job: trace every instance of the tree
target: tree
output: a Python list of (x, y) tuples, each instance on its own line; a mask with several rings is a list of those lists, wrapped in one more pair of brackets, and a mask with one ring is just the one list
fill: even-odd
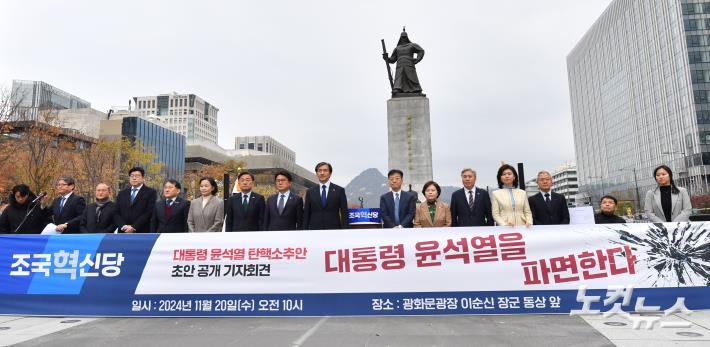
[(17, 166), (16, 177), (22, 182), (26, 182), (35, 193), (48, 192), (52, 195), (53, 181), (62, 174), (66, 174), (66, 169), (72, 161), (70, 152), (75, 150), (75, 141), (64, 135), (58, 125), (56, 109), (45, 109), (39, 111), (37, 120), (15, 123), (15, 127), (22, 126), (22, 131), (19, 135), (20, 142), (16, 145), (14, 155)]
[(0, 88), (0, 167), (4, 169), (0, 176), (0, 193), (4, 198), (5, 192), (10, 191), (9, 186), (13, 180), (13, 175), (16, 170), (16, 156), (17, 146), (21, 143), (15, 138), (11, 137), (11, 132), (13, 128), (11, 121), (11, 117), (17, 114), (18, 102), (13, 97), (12, 93), (5, 88)]

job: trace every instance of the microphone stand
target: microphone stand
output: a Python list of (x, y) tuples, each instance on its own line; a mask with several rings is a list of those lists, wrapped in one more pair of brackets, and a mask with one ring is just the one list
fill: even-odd
[(17, 232), (22, 226), (26, 221), (29, 216), (40, 203), (40, 200), (42, 199), (38, 199), (32, 206), (28, 211), (21, 222), (18, 226), (14, 231), (15, 235)]

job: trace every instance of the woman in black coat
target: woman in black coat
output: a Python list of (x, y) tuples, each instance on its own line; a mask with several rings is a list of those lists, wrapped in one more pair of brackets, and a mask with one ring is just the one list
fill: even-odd
[[(24, 222), (22, 222), (26, 215), (33, 205), (32, 203), (36, 198), (35, 194), (31, 192), (28, 186), (24, 184), (20, 184), (13, 187), (12, 191), (9, 197), (9, 204), (0, 216), (0, 234), (13, 234), (16, 229), (18, 234), (39, 234), (50, 221), (45, 211), (38, 205), (30, 214)], [(34, 204), (40, 205), (39, 201)], [(21, 223), (23, 225), (17, 230)]]

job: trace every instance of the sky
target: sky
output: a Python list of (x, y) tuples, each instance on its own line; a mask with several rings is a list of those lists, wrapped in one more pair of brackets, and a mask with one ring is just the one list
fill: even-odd
[(113, 105), (126, 105), (131, 97), (179, 92), (196, 94), (218, 108), (219, 145), (233, 149), (235, 136), (268, 135), (295, 151), (297, 163), (310, 171), (318, 161), (328, 161), (334, 166), (333, 182), (344, 185), (365, 169), (374, 167), (387, 172), (387, 124), (386, 103), (391, 94), (380, 41), (384, 38), (390, 53), (405, 25), (411, 41), (420, 44), (426, 53), (416, 72), (430, 103), (434, 179), (442, 185), (460, 185), (459, 170), (468, 166), (478, 170), (478, 186), (496, 185), (496, 171), (502, 161), (513, 164), (523, 161), (527, 180), (540, 170), (551, 170), (575, 158), (565, 58), (612, 0), (402, 1), (132, 1), (61, 1), (0, 0), (0, 6), (0, 85), (9, 88), (13, 79), (41, 80), (91, 102), (93, 108), (106, 112)]

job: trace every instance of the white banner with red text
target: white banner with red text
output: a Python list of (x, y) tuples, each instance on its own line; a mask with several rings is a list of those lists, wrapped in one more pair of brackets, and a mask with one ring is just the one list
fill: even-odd
[[(580, 286), (586, 286), (586, 295), (603, 297), (609, 286), (634, 287), (633, 297), (643, 297), (647, 306), (671, 307), (681, 296), (689, 309), (710, 309), (710, 223), (670, 223), (658, 224), (577, 225), (518, 227), (475, 227), (412, 229), (390, 229), (168, 234), (0, 235), (0, 314), (23, 315), (140, 316), (308, 316), (566, 313), (583, 308), (584, 301), (577, 296)], [(586, 307), (604, 311), (615, 304), (601, 300)], [(628, 304), (621, 308), (633, 312), (633, 300), (622, 300)]]

